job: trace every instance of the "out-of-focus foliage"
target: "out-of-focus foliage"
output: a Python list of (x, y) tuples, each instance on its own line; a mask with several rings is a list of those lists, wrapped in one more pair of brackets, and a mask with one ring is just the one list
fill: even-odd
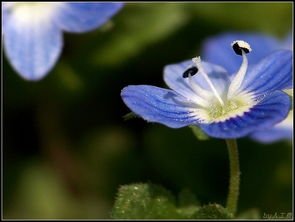
[[(130, 84), (145, 84), (164, 86), (162, 78), (163, 69), (165, 65), (189, 59), (199, 54), (203, 39), (227, 31), (247, 31), (263, 33), (282, 38), (292, 29), (292, 3), (264, 3), (126, 3), (124, 8), (108, 23), (99, 29), (82, 35), (66, 34), (63, 53), (57, 65), (48, 76), (39, 82), (27, 82), (20, 78), (11, 68), (4, 56), (3, 65), (4, 106), (3, 121), (3, 168), (4, 218), (110, 218), (118, 188), (126, 184), (145, 183), (159, 184), (169, 190), (176, 198), (184, 189), (188, 189), (197, 199), (199, 206), (206, 206), (209, 202), (224, 205), (228, 189), (228, 158), (224, 140), (211, 139), (204, 141), (197, 140), (190, 128), (171, 129), (158, 124), (148, 123), (137, 117), (124, 122), (122, 116), (130, 112), (119, 97), (121, 89)], [(269, 145), (262, 145), (245, 138), (238, 140), (242, 175), (238, 214), (243, 218), (255, 218), (276, 213), (288, 213), (292, 211), (292, 160), (291, 143), (281, 142)], [(175, 205), (189, 216), (197, 203), (193, 200), (181, 206)]]
[(188, 191), (183, 190), (180, 194), (178, 200), (176, 201), (174, 196), (166, 189), (158, 185), (150, 184), (135, 184), (123, 186), (120, 188), (114, 207), (112, 214), (112, 218), (117, 219), (167, 219), (171, 218), (178, 219), (228, 219), (232, 219), (233, 217), (227, 210), (220, 205), (216, 204), (211, 204), (203, 206), (199, 206), (193, 194)]
[(255, 208), (251, 208), (253, 209), (249, 209), (241, 213), (237, 216), (237, 219), (261, 219), (261, 216), (259, 210)]
[(172, 194), (161, 186), (150, 184), (135, 184), (121, 187), (116, 201), (112, 215), (112, 218), (117, 219), (150, 219), (157, 218), (161, 219), (166, 218), (180, 218), (180, 215), (176, 212), (175, 200)]
[(233, 215), (226, 210), (228, 209), (226, 209), (220, 205), (216, 204), (209, 204), (207, 205), (206, 205), (197, 210), (192, 216), (192, 218), (197, 219), (233, 219)]

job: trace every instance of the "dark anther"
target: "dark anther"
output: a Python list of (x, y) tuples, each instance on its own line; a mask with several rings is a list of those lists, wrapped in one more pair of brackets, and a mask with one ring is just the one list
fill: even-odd
[(189, 76), (193, 76), (194, 75), (198, 72), (198, 68), (194, 66), (189, 68), (183, 73), (183, 78), (188, 78)]
[(244, 47), (239, 46), (238, 42), (237, 42), (232, 45), (233, 49), (237, 55), (242, 55), (242, 49), (245, 53), (249, 53), (249, 49)]

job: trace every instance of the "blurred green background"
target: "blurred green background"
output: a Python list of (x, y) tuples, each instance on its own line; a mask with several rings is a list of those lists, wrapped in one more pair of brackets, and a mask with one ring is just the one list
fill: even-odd
[[(149, 124), (141, 119), (133, 119), (125, 122), (122, 118), (129, 111), (120, 98), (121, 89), (130, 84), (147, 84), (164, 87), (162, 76), (164, 65), (179, 62), (199, 55), (202, 43), (206, 38), (228, 31), (248, 31), (269, 34), (283, 39), (292, 28), (292, 3), (272, 3), (126, 3), (124, 8), (110, 21), (97, 30), (83, 34), (65, 34), (63, 53), (57, 64), (47, 77), (38, 82), (28, 82), (20, 78), (12, 69), (5, 57), (3, 63), (4, 74), (3, 153), (4, 168), (3, 172), (4, 218), (109, 218), (119, 186), (137, 182), (150, 182), (162, 185), (177, 195), (183, 188), (190, 189), (202, 204), (213, 202), (225, 204), (228, 182), (228, 157), (224, 140), (198, 141), (189, 128), (174, 130), (158, 124)], [(259, 144), (246, 138), (238, 140), (240, 154), (241, 174), (241, 192), (239, 202), (239, 212), (255, 207), (262, 213), (286, 213), (292, 211), (292, 146), (290, 142), (281, 142), (270, 145)]]

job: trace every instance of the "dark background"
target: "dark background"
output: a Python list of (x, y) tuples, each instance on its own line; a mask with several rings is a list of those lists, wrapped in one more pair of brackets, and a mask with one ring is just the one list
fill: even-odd
[[(268, 34), (278, 38), (284, 38), (291, 29), (292, 21), (292, 3), (127, 3), (124, 8), (107, 23), (95, 31), (82, 34), (65, 33), (63, 53), (54, 69), (40, 82), (29, 82), (22, 79), (14, 72), (4, 56), (3, 62), (4, 94), (3, 154), (4, 166), (3, 172), (4, 218), (108, 218), (119, 186), (136, 182), (149, 182), (160, 184), (177, 195), (183, 188), (191, 189), (202, 205), (212, 201), (225, 205), (228, 183), (228, 158), (225, 142), (221, 140), (198, 141), (189, 128), (171, 129), (159, 124), (147, 123), (141, 119), (133, 119), (125, 122), (122, 117), (130, 111), (120, 99), (120, 90), (127, 85), (146, 84), (165, 87), (162, 77), (164, 65), (182, 61), (199, 55), (202, 43), (206, 38), (228, 31), (246, 31)], [(239, 202), (239, 213), (252, 208), (257, 208), (261, 214), (288, 213), (292, 208), (292, 144), (288, 141), (265, 145), (244, 138), (238, 140), (241, 166), (241, 192)]]

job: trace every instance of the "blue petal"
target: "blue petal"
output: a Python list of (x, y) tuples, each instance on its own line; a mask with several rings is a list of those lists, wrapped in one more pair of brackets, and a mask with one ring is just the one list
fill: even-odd
[(208, 62), (214, 63), (226, 68), (227, 71), (231, 74), (237, 72), (242, 62), (242, 57), (235, 54), (231, 46), (231, 43), (236, 40), (243, 40), (249, 43), (253, 51), (247, 55), (250, 64), (255, 64), (261, 59), (266, 56), (273, 51), (280, 48), (280, 45), (277, 40), (268, 36), (260, 34), (248, 33), (224, 33), (206, 40), (203, 47), (203, 51), (204, 59)]
[(50, 18), (43, 18), (42, 21), (37, 20), (31, 21), (22, 18), (12, 11), (6, 18), (6, 24), (4, 32), (4, 46), (7, 57), (14, 68), (22, 77), (28, 80), (38, 80), (44, 77), (52, 68), (55, 64), (60, 54), (62, 47), (62, 34), (59, 28), (54, 25)]
[(251, 134), (250, 137), (255, 140), (262, 143), (271, 143), (276, 142), (282, 140), (287, 140), (291, 141), (293, 133), (293, 110), (291, 110), (288, 115), (286, 119), (279, 123), (269, 129), (264, 130), (260, 131), (257, 131)]
[(251, 138), (259, 142), (264, 143), (271, 143), (283, 140), (291, 140), (292, 138), (293, 132), (293, 128), (277, 127), (273, 127), (272, 129), (266, 130), (258, 131), (252, 134), (251, 133)]
[[(189, 98), (196, 93), (190, 87), (188, 78), (183, 78), (183, 73), (190, 67), (194, 65), (191, 59), (183, 62), (169, 65), (165, 66), (164, 71), (164, 80), (169, 87), (187, 98)], [(226, 71), (223, 67), (206, 62), (202, 62), (202, 66), (219, 93), (222, 94), (228, 86), (230, 82), (229, 77)], [(202, 74), (198, 73), (192, 77), (196, 84), (200, 86), (204, 89), (211, 91), (211, 89)]]
[(282, 49), (286, 49), (293, 50), (293, 33), (291, 32), (289, 32), (285, 39), (283, 41), (281, 47)]
[(1, 3), (2, 7), (2, 33), (3, 35), (4, 27), (5, 26), (6, 26), (7, 21), (7, 17), (9, 13), (9, 11), (11, 7), (14, 4), (12, 3), (3, 2)]
[(188, 98), (193, 94), (194, 94), (193, 90), (191, 89), (186, 79), (182, 77), (183, 73), (190, 67), (194, 64), (191, 60), (188, 60), (183, 62), (175, 64), (168, 65), (164, 67), (164, 80), (167, 85), (172, 89), (176, 91), (187, 98)]
[(270, 91), (288, 89), (292, 88), (292, 61), (293, 63), (292, 52), (289, 50), (280, 50), (273, 53), (268, 56), (262, 60), (257, 64), (249, 68), (242, 85), (242, 88), (248, 91), (252, 91), (256, 94), (261, 94), (266, 93)]
[(95, 3), (88, 2), (84, 3), (65, 3), (60, 6), (58, 12), (56, 13), (55, 20), (56, 22), (63, 30), (71, 32), (84, 32), (92, 30), (97, 28), (103, 24), (122, 8), (123, 3)]
[(201, 124), (200, 126), (202, 130), (210, 136), (220, 138), (238, 138), (246, 136), (250, 133), (259, 130), (263, 130), (271, 127), (277, 123), (285, 119), (288, 114), (290, 107), (290, 99), (288, 95), (280, 91), (274, 91), (274, 92), (265, 97), (261, 102), (256, 105), (248, 112), (244, 113), (244, 115), (229, 119), (223, 122), (214, 123), (208, 124)]
[(126, 105), (136, 114), (140, 116), (144, 119), (150, 122), (154, 122), (161, 123), (169, 127), (174, 128), (178, 128), (183, 127), (189, 125), (196, 124), (196, 119), (191, 113), (188, 109), (188, 107), (183, 103), (188, 102), (185, 98), (171, 90), (161, 88), (152, 86), (144, 85), (132, 86), (132, 85), (124, 88), (121, 93), (122, 98)]

